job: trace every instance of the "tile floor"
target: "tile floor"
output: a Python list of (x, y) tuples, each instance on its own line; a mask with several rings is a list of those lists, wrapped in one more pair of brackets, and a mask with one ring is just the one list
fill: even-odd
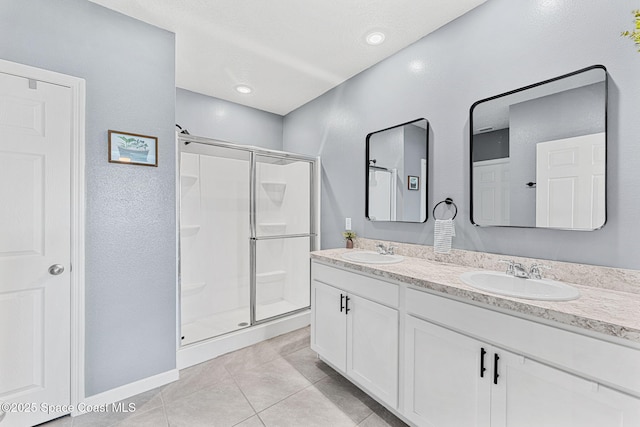
[(404, 423), (317, 358), (309, 346), (310, 330), (306, 327), (180, 371), (180, 380), (126, 400), (124, 404), (135, 403), (136, 411), (128, 413), (92, 413), (72, 418), (68, 416), (42, 425), (44, 427), (173, 426), (303, 427), (330, 427), (355, 426), (368, 427), (407, 426)]

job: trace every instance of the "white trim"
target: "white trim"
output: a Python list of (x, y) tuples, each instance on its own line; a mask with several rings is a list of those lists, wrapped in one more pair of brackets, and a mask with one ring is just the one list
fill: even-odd
[(389, 171), (391, 175), (390, 190), (390, 202), (389, 200), (390, 208), (390, 221), (397, 221), (397, 204), (398, 206), (397, 194), (398, 168), (394, 168)]
[(71, 96), (72, 119), (71, 128), (71, 238), (71, 319), (70, 332), (71, 344), (70, 353), (71, 359), (70, 402), (75, 408), (84, 397), (84, 355), (85, 343), (84, 339), (85, 313), (84, 299), (85, 283), (85, 113), (86, 107), (85, 103), (86, 85), (84, 79), (0, 59), (0, 72), (71, 88)]
[(420, 174), (422, 183), (420, 187), (420, 214), (419, 221), (426, 222), (428, 217), (427, 206), (427, 187), (428, 183), (427, 166), (427, 159), (423, 157), (420, 161), (421, 166), (421, 170)]
[(176, 128), (175, 135), (175, 143), (174, 147), (175, 161), (175, 208), (176, 240), (175, 244), (176, 274), (175, 278), (176, 288), (176, 318), (175, 341), (176, 354), (179, 351), (181, 343), (181, 285), (180, 280), (181, 274), (180, 270), (181, 266), (180, 259), (180, 213), (181, 195), (180, 172), (181, 160), (179, 146), (179, 133)]
[(176, 368), (172, 370), (136, 381), (98, 394), (85, 399), (79, 404), (74, 406), (74, 410), (71, 416), (76, 416), (88, 412), (86, 408), (108, 405), (165, 385), (175, 381), (179, 379), (179, 372)]
[(316, 198), (315, 203), (315, 223), (316, 243), (315, 250), (322, 250), (321, 243), (321, 192), (322, 170), (321, 160), (320, 156), (317, 156), (316, 159), (317, 170), (316, 171), (315, 182), (316, 184), (314, 189)]
[(266, 323), (255, 325), (249, 328), (239, 330), (225, 335), (189, 345), (182, 348), (177, 352), (177, 361), (178, 369), (183, 369), (201, 363), (219, 356), (260, 342), (265, 340), (310, 325), (310, 309), (306, 311), (279, 319)]
[(73, 107), (72, 111), (74, 123), (72, 127), (72, 242), (72, 259), (71, 316), (71, 404), (79, 403), (85, 396), (85, 279), (85, 212), (86, 208), (85, 199), (85, 116), (86, 106), (85, 102), (86, 88), (84, 79), (77, 79), (77, 85), (71, 86), (73, 96), (72, 103)]
[(493, 165), (506, 164), (510, 163), (510, 157), (503, 157), (505, 158), (500, 158), (473, 162), (473, 166), (486, 166)]

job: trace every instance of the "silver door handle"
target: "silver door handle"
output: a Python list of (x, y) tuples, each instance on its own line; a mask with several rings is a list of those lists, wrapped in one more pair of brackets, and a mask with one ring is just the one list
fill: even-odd
[(59, 275), (63, 273), (64, 271), (64, 266), (63, 266), (60, 264), (54, 264), (50, 266), (48, 270), (49, 274), (54, 275)]

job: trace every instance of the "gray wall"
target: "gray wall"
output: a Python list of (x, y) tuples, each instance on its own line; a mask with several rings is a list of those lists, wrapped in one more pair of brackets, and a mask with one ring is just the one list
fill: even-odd
[(283, 117), (278, 115), (220, 99), (177, 88), (176, 93), (176, 123), (185, 128), (193, 135), (216, 139), (237, 144), (249, 145), (278, 150), (283, 150)]
[[(0, 58), (75, 76), (86, 79), (86, 356), (85, 362), (86, 392), (88, 396), (175, 368), (176, 330), (175, 186), (174, 123), (175, 114), (174, 35), (170, 33), (113, 12), (84, 0), (0, 0)], [(158, 136), (158, 168), (107, 163), (107, 133), (109, 129)]]
[[(632, 9), (637, 8), (637, 2), (626, 0), (619, 1), (585, 0), (579, 2), (490, 0), (483, 5), (284, 117), (284, 149), (322, 156), (322, 240), (324, 248), (341, 247), (344, 217), (353, 217), (353, 229), (361, 236), (429, 245), (433, 244), (433, 220), (423, 224), (380, 223), (366, 221), (364, 217), (364, 138), (370, 132), (421, 117), (427, 118), (431, 126), (430, 177), (433, 183), (428, 210), (445, 197), (452, 197), (459, 209), (454, 247), (465, 249), (630, 268), (640, 268), (640, 259), (637, 255), (640, 227), (637, 223), (637, 213), (640, 209), (640, 143), (640, 104), (637, 100), (640, 89), (640, 56), (631, 40), (619, 37), (620, 31), (633, 27)], [(609, 89), (608, 222), (602, 230), (586, 232), (534, 229), (474, 227), (469, 220), (469, 108), (475, 101), (576, 70), (594, 64), (605, 64), (611, 76)]]

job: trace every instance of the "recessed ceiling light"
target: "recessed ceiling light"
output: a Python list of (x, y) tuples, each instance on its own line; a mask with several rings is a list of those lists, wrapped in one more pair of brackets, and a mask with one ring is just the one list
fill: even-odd
[(237, 85), (235, 88), (236, 91), (242, 94), (249, 94), (253, 91), (251, 87), (244, 85)]
[(366, 42), (371, 45), (378, 45), (382, 43), (385, 39), (385, 35), (381, 32), (377, 31), (369, 33), (366, 37)]

